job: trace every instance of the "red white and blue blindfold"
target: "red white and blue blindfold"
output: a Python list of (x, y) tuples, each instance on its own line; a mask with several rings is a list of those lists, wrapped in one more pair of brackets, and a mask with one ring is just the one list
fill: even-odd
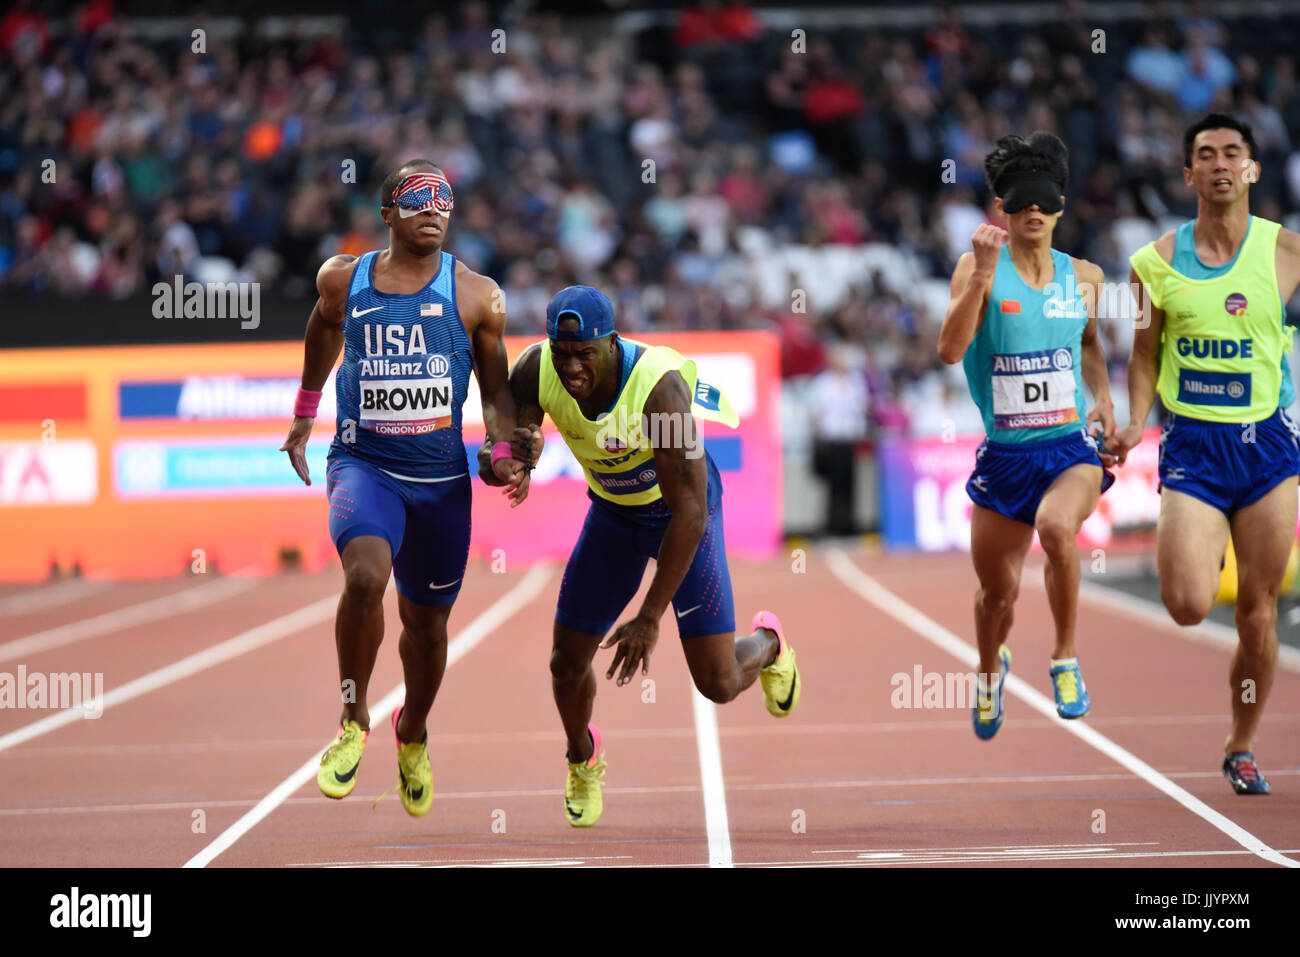
[(401, 181), (394, 192), (392, 203), (398, 210), (400, 218), (408, 218), (426, 210), (434, 210), (445, 215), (451, 212), (454, 204), (452, 188), (447, 180), (439, 174), (427, 172), (418, 172), (410, 175)]

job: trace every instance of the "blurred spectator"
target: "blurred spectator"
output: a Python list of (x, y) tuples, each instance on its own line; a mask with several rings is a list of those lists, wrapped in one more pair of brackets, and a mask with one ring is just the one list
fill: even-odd
[(1163, 93), (1175, 93), (1185, 72), (1185, 63), (1170, 47), (1168, 36), (1164, 27), (1159, 24), (1151, 24), (1147, 30), (1141, 44), (1130, 51), (1126, 61), (1126, 73), (1139, 83), (1155, 91)]
[(827, 40), (816, 40), (810, 45), (808, 56), (811, 63), (811, 73), (803, 92), (803, 109), (806, 122), (821, 148), (845, 170), (855, 168), (858, 157), (854, 136), (855, 122), (865, 111), (865, 102), (861, 92), (841, 68), (833, 47)]
[(691, 190), (684, 202), (682, 211), (684, 223), (697, 235), (701, 250), (707, 255), (718, 256), (725, 250), (727, 241), (729, 210), (725, 199), (718, 194), (715, 178), (705, 169), (694, 173), (691, 178)]
[(828, 368), (812, 380), (809, 397), (809, 410), (812, 421), (814, 472), (826, 482), (828, 495), (826, 530), (829, 535), (845, 536), (857, 534), (855, 513), (856, 445), (866, 437), (869, 411), (869, 396), (859, 354), (853, 347), (842, 344), (830, 349)]
[(340, 237), (336, 249), (336, 253), (358, 257), (373, 249), (382, 247), (387, 239), (382, 235), (383, 223), (379, 218), (376, 210), (367, 204), (360, 203), (353, 205), (351, 212), (350, 229)]
[(160, 211), (156, 228), (159, 232), (157, 270), (160, 276), (169, 278), (176, 275), (190, 276), (201, 252), (192, 227), (181, 217), (181, 205), (175, 200), (167, 200)]
[(681, 12), (674, 38), (679, 46), (688, 47), (704, 44), (721, 44), (752, 39), (760, 32), (761, 26), (757, 18), (742, 2), (727, 3), (722, 0), (703, 0), (699, 5)]
[(950, 267), (955, 267), (957, 259), (971, 248), (971, 238), (977, 228), (989, 221), (983, 211), (975, 204), (973, 191), (967, 187), (953, 187), (941, 195), (941, 220), (943, 231), (945, 260)]
[(30, 63), (47, 52), (50, 42), (50, 35), (45, 15), (32, 9), (32, 0), (17, 0), (0, 21), (0, 53), (18, 63)]
[(1220, 94), (1233, 84), (1236, 72), (1230, 61), (1218, 50), (1199, 39), (1189, 43), (1182, 57), (1183, 69), (1177, 85), (1177, 99), (1181, 108), (1188, 113), (1204, 113), (1215, 107)]
[[(1146, 16), (1107, 23), (1108, 56), (1095, 55), (1082, 1), (1066, 0), (1038, 30), (965, 19), (954, 4), (920, 27), (837, 27), (808, 33), (800, 47), (769, 11), (728, 0), (706, 0), (633, 36), (611, 28), (610, 21), (570, 19), (500, 0), (453, 3), (406, 21), (386, 16), (392, 0), (372, 0), (344, 29), (312, 34), (306, 22), (239, 19), (235, 37), (197, 58), (173, 38), (156, 38), (109, 0), (91, 0), (63, 20), (46, 18), (48, 5), (19, 0), (0, 15), (0, 295), (146, 295), (155, 280), (210, 265), (256, 278), (281, 297), (312, 296), (320, 261), (338, 251), (355, 255), (387, 242), (376, 199), (384, 174), (407, 158), (427, 156), (448, 171), (457, 195), (446, 248), (507, 289), (510, 330), (536, 336), (549, 295), (565, 284), (585, 281), (609, 292), (628, 331), (759, 327), (780, 335), (783, 376), (808, 377), (823, 371), (827, 343), (862, 349), (876, 428), (925, 431), (968, 401), (942, 376), (933, 349), (953, 264), (978, 223), (993, 220), (982, 159), (1001, 134), (1056, 129), (1071, 148), (1071, 175), (1057, 247), (1102, 264), (1111, 278), (1126, 280), (1128, 249), (1117, 239), (1195, 212), (1181, 173), (1181, 128), (1209, 105), (1234, 111), (1253, 124), (1264, 170), (1253, 209), (1300, 227), (1300, 91), (1295, 62), (1300, 19), (1188, 6), (1171, 22), (1153, 5)], [(498, 26), (507, 30), (505, 51), (492, 45)]]

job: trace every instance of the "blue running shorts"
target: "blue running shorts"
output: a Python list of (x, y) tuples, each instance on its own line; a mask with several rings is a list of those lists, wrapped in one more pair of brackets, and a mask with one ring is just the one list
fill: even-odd
[[(976, 467), (966, 485), (967, 494), (975, 504), (1015, 521), (1032, 526), (1041, 500), (1051, 485), (1062, 472), (1078, 464), (1102, 466), (1095, 440), (1081, 428), (1079, 432), (1044, 441), (1013, 443), (997, 442), (986, 438), (976, 452)], [(1114, 475), (1103, 468), (1101, 493), (1105, 492), (1114, 482)]]
[(1228, 515), (1257, 501), (1284, 480), (1300, 473), (1300, 428), (1285, 410), (1280, 409), (1267, 419), (1254, 423), (1217, 423), (1171, 414), (1160, 437), (1159, 470), (1160, 488), (1167, 487), (1200, 499)]
[(421, 482), (398, 479), (370, 464), (353, 457), (329, 459), (326, 470), (331, 536), (340, 555), (349, 541), (361, 535), (377, 535), (387, 540), (393, 553), (393, 571), (398, 593), (416, 604), (435, 606), (452, 604), (458, 595), (467, 565), (471, 524), (471, 487), (468, 473), (443, 481)]
[[(657, 557), (671, 514), (662, 502), (638, 508), (619, 506), (593, 496), (583, 527), (565, 570), (556, 609), (556, 622), (576, 632), (605, 636), (639, 589), (648, 560)], [(693, 562), (672, 600), (680, 639), (716, 634), (735, 634), (735, 621), (733, 595), (725, 548), (720, 478), (710, 456), (708, 464), (710, 488), (708, 521)]]

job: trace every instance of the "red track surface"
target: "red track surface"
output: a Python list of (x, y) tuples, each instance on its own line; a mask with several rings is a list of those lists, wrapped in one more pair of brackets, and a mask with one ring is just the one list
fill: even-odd
[[(992, 743), (974, 738), (968, 710), (894, 709), (892, 674), (966, 672), (969, 667), (864, 600), (830, 572), (824, 553), (811, 552), (802, 575), (788, 561), (731, 565), (740, 624), (762, 605), (778, 611), (796, 648), (806, 689), (797, 715), (781, 722), (766, 715), (757, 686), (717, 712), (731, 857), (736, 864), (1132, 866), (1236, 867), (1273, 866), (1018, 698), (1008, 697), (1008, 721)], [(310, 780), (218, 856), (210, 866), (295, 866), (336, 864), (474, 864), (705, 865), (710, 857), (691, 685), (672, 622), (666, 619), (652, 664), (653, 703), (638, 683), (620, 689), (602, 678), (595, 716), (606, 737), (605, 815), (595, 829), (575, 831), (563, 819), (564, 747), (550, 695), (547, 660), (558, 569), (537, 596), (449, 669), (429, 723), (436, 798), (428, 817), (409, 819), (394, 794), (372, 810), (371, 801), (396, 781), (390, 724), (376, 720), (355, 793), (342, 803), (322, 798)], [(11, 866), (180, 866), (200, 852), (328, 742), (338, 713), (331, 613), (327, 607), (315, 623), (226, 661), (0, 752), (0, 864)], [(1279, 670), (1255, 750), (1275, 789), (1267, 798), (1237, 798), (1217, 771), (1229, 708), (1226, 653), (1084, 603), (1078, 644), (1094, 708), (1086, 723), (1275, 849), (1300, 860), (1300, 674)], [(340, 573), (275, 578), (205, 607), (0, 662), (0, 672), (103, 672), (106, 691), (338, 592)], [(855, 563), (896, 595), (971, 644), (973, 577), (966, 556), (878, 556), (861, 553)], [(22, 591), (0, 588), (0, 656), (5, 642), (203, 584), (176, 580), (116, 585), (6, 615), (4, 601)], [(1024, 588), (1011, 637), (1014, 672), (1047, 696), (1051, 621), (1042, 589)], [(472, 565), (450, 626), (454, 636), (522, 578)], [(390, 594), (387, 636), (370, 690), (371, 707), (401, 681), (395, 603)], [(0, 709), (0, 739), (50, 713)], [(203, 811), (204, 832), (194, 833), (195, 811)]]

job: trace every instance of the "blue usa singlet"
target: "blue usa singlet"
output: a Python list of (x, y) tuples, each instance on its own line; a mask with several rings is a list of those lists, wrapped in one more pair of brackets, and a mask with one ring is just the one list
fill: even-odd
[(373, 273), (378, 250), (364, 254), (355, 264), (345, 309), (343, 362), (336, 377), (337, 426), (329, 457), (354, 456), (398, 478), (427, 481), (451, 478), (467, 473), (467, 459), (461, 432), (461, 417), (472, 366), (472, 348), (457, 308), (455, 280), (456, 259), (443, 251), (438, 271), (424, 288), (413, 294), (384, 293), (375, 289)]

